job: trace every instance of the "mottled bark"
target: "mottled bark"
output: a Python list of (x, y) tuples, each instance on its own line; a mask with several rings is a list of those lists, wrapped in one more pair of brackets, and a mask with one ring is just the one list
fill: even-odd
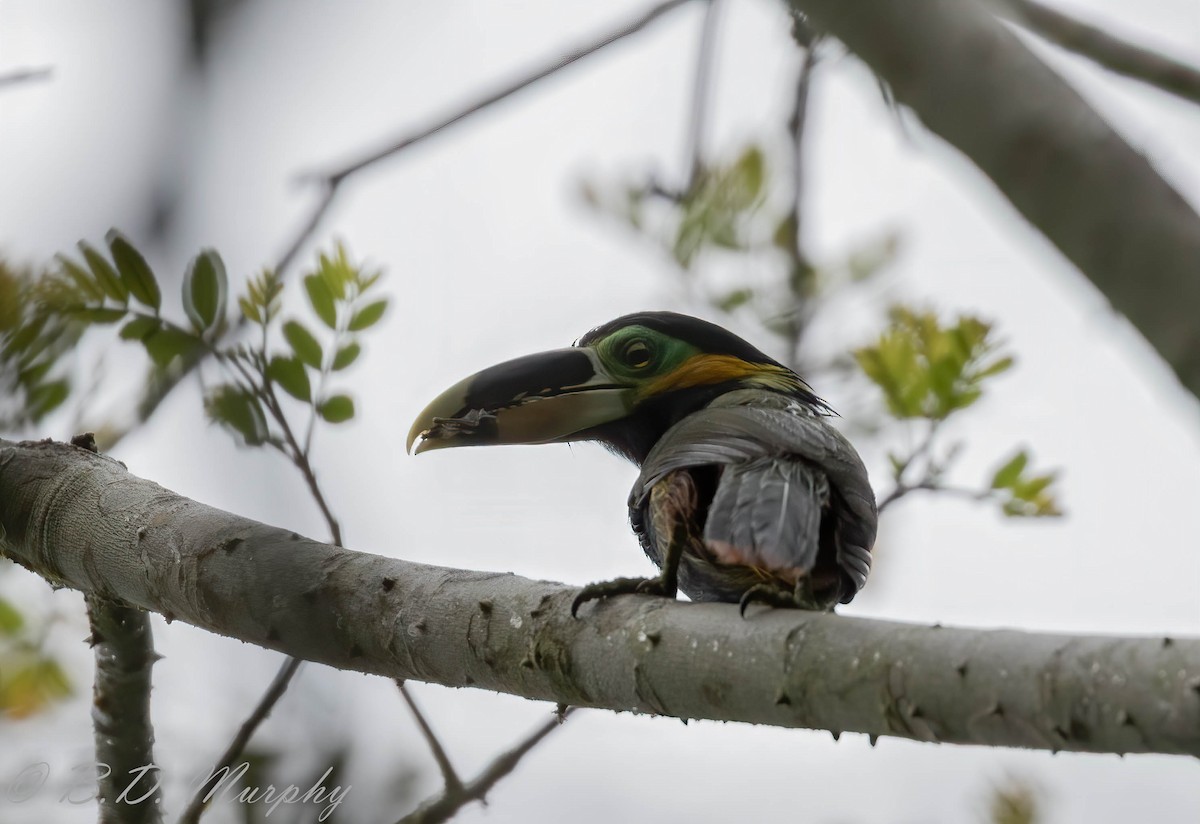
[(1045, 64), (977, 0), (790, 0), (816, 27), (837, 37), (889, 84), (897, 100), (909, 106), (931, 130), (955, 147), (985, 173), (1022, 215), (1073, 262), (1158, 351), (1188, 390), (1200, 397), (1200, 328), (1194, 313), (1200, 302), (1200, 216), (1156, 171), (1147, 158), (1124, 141), (1071, 86)]
[(65, 444), (0, 442), (0, 523), (5, 554), (53, 582), (113, 598), (219, 633), (334, 667), (453, 686), (475, 686), (535, 699), (668, 715), (897, 736), (920, 740), (1100, 752), (1200, 753), (1200, 640), (1074, 636), (919, 626), (782, 610), (754, 610), (742, 621), (734, 605), (676, 603), (646, 596), (625, 596), (584, 610), (580, 621), (568, 617), (573, 588), (514, 576), (434, 567), (341, 549), (194, 502), (130, 474), (116, 461)]
[(87, 602), (96, 666), (92, 712), (98, 765), (100, 824), (155, 824), (161, 820), (161, 795), (158, 771), (154, 768), (153, 747), (154, 738), (150, 715), (151, 669), (158, 656), (154, 653), (149, 616), (142, 610), (95, 595), (88, 595)]

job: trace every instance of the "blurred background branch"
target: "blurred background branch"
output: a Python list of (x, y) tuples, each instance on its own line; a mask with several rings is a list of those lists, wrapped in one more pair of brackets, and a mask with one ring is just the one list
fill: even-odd
[(1034, 0), (989, 0), (998, 14), (1058, 46), (1091, 60), (1113, 72), (1145, 83), (1189, 101), (1200, 104), (1200, 68), (1165, 55), (1156, 50), (1138, 45), (1114, 34), (1100, 26), (1088, 23)]

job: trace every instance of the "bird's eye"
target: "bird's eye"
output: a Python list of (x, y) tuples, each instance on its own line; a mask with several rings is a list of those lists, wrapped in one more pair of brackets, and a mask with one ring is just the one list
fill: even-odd
[(626, 365), (632, 368), (639, 369), (647, 367), (651, 361), (651, 350), (644, 340), (636, 339), (626, 345), (622, 352), (622, 357)]

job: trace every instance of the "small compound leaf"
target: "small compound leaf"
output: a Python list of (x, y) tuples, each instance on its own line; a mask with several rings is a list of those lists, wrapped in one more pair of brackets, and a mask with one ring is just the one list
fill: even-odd
[(310, 274), (304, 278), (304, 285), (311, 304), (315, 312), (324, 324), (331, 329), (336, 329), (336, 311), (334, 294), (328, 282), (318, 274)]
[(173, 327), (164, 327), (147, 335), (142, 340), (151, 359), (159, 368), (165, 368), (176, 357), (188, 357), (203, 345), (199, 339), (188, 333)]
[(295, 354), (303, 363), (315, 369), (321, 369), (323, 358), (323, 352), (322, 348), (314, 336), (298, 321), (292, 320), (284, 324), (282, 333)]
[(197, 332), (203, 332), (215, 327), (219, 318), (224, 316), (228, 288), (226, 271), (222, 260), (215, 250), (205, 249), (192, 260), (185, 274), (183, 285), (183, 304), (185, 312)]
[(379, 321), (384, 314), (387, 307), (387, 300), (384, 299), (371, 303), (354, 313), (348, 326), (349, 331), (355, 332), (365, 330)]
[(128, 299), (128, 291), (115, 270), (102, 253), (86, 242), (81, 240), (78, 245), (95, 280), (105, 294), (117, 302), (124, 304)]
[(336, 395), (329, 398), (318, 405), (318, 411), (322, 418), (331, 423), (340, 423), (350, 420), (354, 415), (354, 405), (352, 399), (344, 395)]
[(274, 356), (268, 366), (266, 372), (267, 377), (286, 391), (292, 397), (305, 402), (311, 402), (311, 383), (304, 365), (295, 357)]
[(141, 303), (157, 312), (161, 306), (161, 293), (155, 277), (150, 267), (139, 251), (122, 235), (114, 229), (107, 232), (106, 239), (121, 279), (130, 294)]
[(143, 341), (146, 337), (160, 328), (162, 322), (158, 318), (140, 315), (132, 319), (121, 328), (119, 335), (121, 339)]
[(254, 446), (264, 443), (269, 438), (269, 431), (265, 415), (257, 398), (244, 389), (233, 385), (222, 385), (213, 390), (206, 399), (205, 404), (206, 411), (211, 419), (239, 434), (247, 445)]
[(342, 370), (349, 366), (357, 359), (361, 352), (361, 347), (357, 342), (353, 342), (339, 349), (335, 356), (332, 367), (334, 371)]

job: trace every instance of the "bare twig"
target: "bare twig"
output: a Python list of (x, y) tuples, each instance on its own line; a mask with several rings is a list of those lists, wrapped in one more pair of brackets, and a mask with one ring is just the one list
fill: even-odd
[(944, 485), (934, 479), (923, 479), (915, 483), (900, 483), (888, 494), (881, 499), (877, 505), (877, 509), (880, 514), (891, 504), (913, 492), (922, 491), (935, 492), (958, 497), (977, 502), (984, 501), (999, 494), (997, 490), (987, 489), (978, 490), (962, 487)]
[(692, 192), (699, 183), (704, 170), (704, 134), (715, 59), (721, 0), (708, 0), (698, 48), (687, 140), (687, 156), (690, 160), (687, 183), (683, 190), (686, 194)]
[(555, 717), (538, 728), (514, 747), (498, 756), (473, 780), (455, 790), (449, 788), (438, 797), (427, 800), (417, 810), (400, 820), (399, 824), (435, 824), (446, 821), (465, 805), (474, 801), (483, 801), (492, 787), (516, 768), (524, 756), (543, 739), (561, 725), (564, 719), (573, 712), (575, 708), (568, 708), (560, 713), (556, 711)]
[(1033, 0), (991, 0), (997, 13), (1058, 46), (1087, 58), (1115, 73), (1138, 80), (1200, 105), (1200, 68), (1188, 64), (1115, 36), (1102, 28), (1077, 19)]
[(179, 824), (196, 824), (203, 813), (210, 799), (211, 794), (225, 774), (220, 768), (230, 766), (239, 757), (253, 735), (285, 692), (302, 663), (300, 658), (289, 658), (284, 663), (276, 675), (267, 691), (252, 713), (241, 726), (237, 734), (217, 761), (209, 778), (197, 791), (179, 820)]
[(793, 109), (789, 121), (789, 131), (792, 143), (793, 168), (791, 208), (786, 220), (789, 236), (788, 250), (791, 256), (788, 284), (792, 300), (787, 325), (787, 364), (799, 373), (804, 371), (800, 363), (800, 349), (813, 309), (807, 304), (813, 293), (811, 286), (813, 268), (803, 247), (802, 228), (803, 203), (805, 184), (803, 149), (812, 74), (818, 59), (817, 46), (820, 38), (814, 36), (808, 39), (802, 64), (797, 78)]
[(449, 794), (463, 791), (463, 785), (444, 748), (432, 730), (425, 717), (406, 688), (404, 680), (397, 680), (396, 684), (401, 694), (408, 706), (421, 731), (442, 774), (444, 782), (444, 793)]
[(22, 69), (0, 74), (0, 88), (32, 82), (47, 80), (53, 76), (53, 69), (49, 67), (40, 67), (38, 68)]

